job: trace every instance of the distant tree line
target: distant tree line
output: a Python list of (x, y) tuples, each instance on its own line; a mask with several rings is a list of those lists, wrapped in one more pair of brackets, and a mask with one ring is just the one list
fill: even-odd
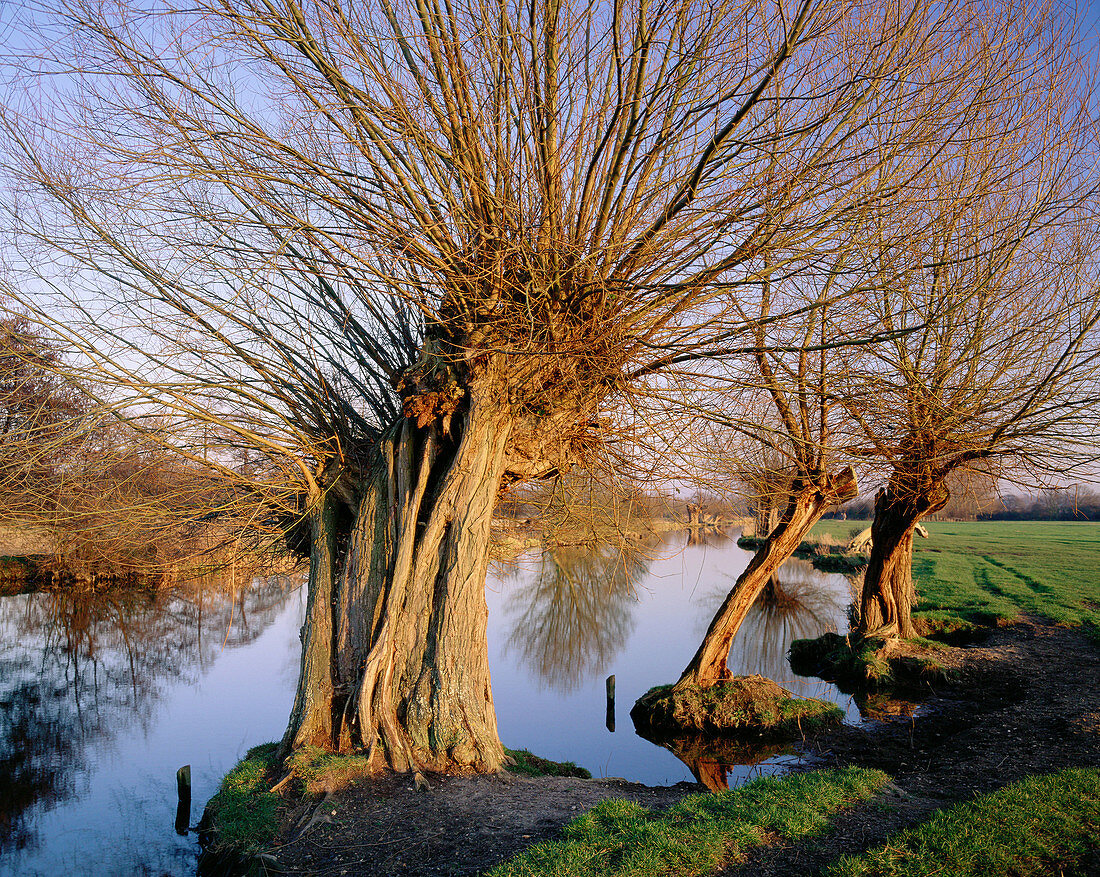
[[(246, 543), (256, 545), (264, 510), (217, 477), (202, 460), (188, 460), (168, 451), (160, 434), (171, 426), (154, 417), (126, 421), (116, 417), (97, 395), (103, 389), (66, 374), (63, 352), (28, 317), (14, 316), (0, 319), (0, 556), (25, 553), (10, 547), (4, 535), (24, 536), (29, 529), (39, 537), (32, 541), (37, 572), (58, 582), (91, 584), (180, 574), (185, 568), (194, 573), (222, 565)], [(237, 469), (248, 465), (244, 458), (230, 461)]]
[(982, 512), (978, 518), (984, 520), (1048, 520), (1071, 521), (1100, 521), (1100, 493), (1085, 485), (1074, 484), (1065, 488), (1047, 489), (1033, 496), (1008, 495), (1001, 498), (996, 508)]
[[(953, 496), (951, 502), (935, 515), (929, 516), (931, 520), (982, 521), (1013, 520), (1093, 521), (1100, 521), (1100, 493), (1086, 484), (1071, 484), (1064, 487), (1043, 489), (1031, 495), (1008, 494), (996, 495), (990, 486), (988, 494), (976, 495), (972, 493)], [(826, 517), (837, 518), (870, 519), (874, 514), (874, 496), (862, 496), (829, 513)]]

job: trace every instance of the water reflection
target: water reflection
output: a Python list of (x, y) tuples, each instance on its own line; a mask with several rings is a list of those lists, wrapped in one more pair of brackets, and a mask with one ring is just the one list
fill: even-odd
[(717, 548), (732, 542), (733, 535), (729, 529), (720, 526), (703, 524), (688, 530), (686, 544), (690, 547), (699, 546)]
[(636, 586), (648, 573), (649, 559), (642, 549), (631, 546), (560, 546), (547, 549), (540, 557), (534, 577), (511, 593), (505, 608), (511, 626), (504, 650), (530, 668), (542, 685), (563, 692), (574, 691), (584, 678), (606, 666), (621, 650), (634, 628), (633, 610), (637, 603)]
[(0, 599), (0, 872), (18, 853), (35, 849), (40, 844), (35, 817), (81, 795), (86, 785), (90, 760), (105, 741), (127, 728), (147, 729), (164, 688), (170, 683), (193, 681), (224, 646), (246, 644), (260, 635), (282, 607), (294, 583), (286, 578), (273, 578), (227, 592), (210, 588), (168, 591), (53, 592), (24, 594)]
[(730, 788), (729, 777), (732, 768), (757, 766), (780, 755), (794, 753), (794, 747), (791, 743), (705, 736), (701, 735), (680, 735), (672, 737), (645, 738), (671, 752), (687, 766), (696, 780), (712, 791), (723, 791)]
[[(821, 692), (806, 690), (807, 685), (794, 678), (785, 656), (793, 639), (821, 636), (825, 632), (842, 632), (851, 596), (847, 582), (841, 576), (821, 574), (806, 560), (790, 558), (760, 594), (732, 642), (728, 665), (735, 675), (758, 674), (777, 681), (802, 696), (819, 696)], [(697, 780), (715, 792), (728, 788), (728, 776), (732, 766), (753, 766), (795, 750), (790, 743), (756, 739), (697, 736), (646, 737), (676, 755), (691, 771)], [(727, 592), (718, 585), (698, 599), (699, 611), (697, 626), (701, 638)]]
[(19, 677), (23, 668), (10, 661), (0, 661), (0, 676), (5, 682), (0, 708), (0, 811), (0, 852), (10, 849), (23, 850), (34, 843), (35, 835), (27, 823), (26, 813), (35, 805), (48, 808), (74, 793), (72, 761), (78, 737), (73, 733), (78, 724), (68, 705), (57, 698), (38, 681)]
[[(841, 633), (846, 630), (847, 608), (852, 599), (845, 577), (835, 574), (827, 575), (815, 570), (810, 562), (792, 557), (781, 568), (753, 605), (732, 643), (728, 664), (737, 675), (759, 674), (784, 684), (793, 675), (786, 657), (791, 642), (795, 639), (818, 637), (827, 632)], [(711, 592), (700, 603), (701, 636), (727, 593)]]

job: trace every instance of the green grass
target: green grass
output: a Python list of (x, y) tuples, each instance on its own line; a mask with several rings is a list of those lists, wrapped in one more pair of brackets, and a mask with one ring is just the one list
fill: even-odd
[(1100, 847), (1100, 769), (1070, 769), (1052, 775), (1031, 777), (993, 793), (935, 813), (927, 822), (891, 837), (885, 845), (855, 857), (844, 857), (832, 865), (826, 873), (830, 877), (924, 877), (935, 874), (975, 877), (982, 875), (1039, 875), (1061, 873), (1063, 868), (1072, 868)]
[(510, 772), (532, 777), (547, 776), (553, 776), (591, 778), (591, 773), (586, 769), (578, 766), (571, 761), (563, 762), (556, 762), (534, 755), (529, 751), (524, 749), (516, 750), (505, 748), (505, 753), (514, 760), (515, 764), (507, 767)]
[[(960, 617), (971, 622), (988, 623), (1015, 621), (1022, 613), (1034, 614), (1062, 624), (1081, 626), (1100, 643), (1100, 523), (1031, 521), (999, 522), (934, 522), (926, 524), (930, 539), (915, 538), (913, 575), (920, 597), (917, 612), (931, 618)], [(812, 533), (827, 533), (840, 539), (865, 526), (867, 522), (830, 520), (818, 522)]]
[(249, 750), (245, 757), (223, 778), (218, 791), (208, 804), (213, 820), (215, 847), (236, 849), (245, 854), (252, 854), (269, 845), (276, 834), (278, 796), (268, 791), (271, 785), (268, 771), (278, 743), (266, 743)]
[(875, 795), (889, 780), (881, 771), (853, 768), (792, 775), (783, 779), (765, 778), (726, 793), (689, 795), (664, 812), (654, 813), (635, 803), (619, 799), (607, 800), (564, 827), (562, 841), (540, 843), (488, 872), (487, 877), (533, 877), (540, 874), (556, 877), (645, 877), (670, 874), (685, 877), (708, 874), (752, 847), (759, 846), (776, 837), (791, 840), (821, 831), (838, 811)]

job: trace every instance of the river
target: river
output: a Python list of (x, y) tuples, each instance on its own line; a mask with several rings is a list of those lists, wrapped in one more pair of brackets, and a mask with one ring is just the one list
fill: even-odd
[[(292, 579), (271, 578), (245, 589), (86, 597), (31, 593), (0, 599), (0, 875), (194, 875), (197, 849), (194, 835), (175, 834), (175, 771), (185, 763), (193, 768), (193, 825), (221, 777), (251, 745), (279, 738), (288, 715), (298, 668), (304, 588)], [(622, 551), (560, 548), (493, 567), (488, 583), (490, 661), (500, 734), (506, 746), (586, 766), (594, 776), (617, 776), (653, 785), (693, 779), (690, 769), (672, 753), (635, 735), (628, 713), (635, 699), (653, 685), (674, 681), (693, 652), (718, 605), (750, 557), (727, 538), (715, 533), (710, 544), (685, 544), (685, 534), (671, 534), (663, 543)], [(821, 574), (796, 559), (783, 568), (777, 590), (754, 608), (734, 643), (729, 664), (735, 673), (763, 673), (803, 695), (831, 698), (857, 717), (849, 698), (823, 682), (794, 677), (784, 657), (790, 639), (845, 628), (849, 588), (843, 576)], [(781, 769), (794, 755), (778, 754), (756, 764), (730, 768), (730, 782)], [(616, 676), (617, 701), (612, 732), (605, 709), (605, 678)]]

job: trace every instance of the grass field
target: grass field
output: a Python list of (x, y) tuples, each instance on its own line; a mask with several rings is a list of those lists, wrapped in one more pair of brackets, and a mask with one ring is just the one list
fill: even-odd
[(890, 779), (881, 771), (850, 767), (837, 770), (822, 770), (781, 778), (762, 778), (730, 791), (689, 795), (665, 811), (653, 812), (637, 804), (620, 798), (608, 799), (564, 827), (562, 840), (539, 843), (488, 872), (486, 877), (661, 877), (665, 875), (696, 877), (712, 874), (727, 861), (735, 861), (752, 848), (779, 840), (793, 840), (823, 832), (837, 813), (878, 794)]
[[(1100, 523), (1030, 521), (1006, 522), (933, 522), (926, 525), (931, 538), (914, 540), (914, 577), (920, 598), (918, 608), (921, 612), (957, 615), (973, 621), (1013, 620), (1023, 613), (1035, 614), (1060, 623), (1089, 626), (1094, 631), (1100, 630)], [(828, 534), (841, 541), (870, 524), (865, 521), (825, 520), (815, 526), (814, 535)]]

